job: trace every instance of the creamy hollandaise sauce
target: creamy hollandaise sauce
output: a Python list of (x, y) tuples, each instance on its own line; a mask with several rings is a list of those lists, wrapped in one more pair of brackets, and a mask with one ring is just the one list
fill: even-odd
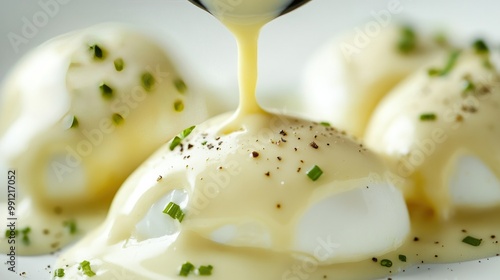
[[(17, 173), (17, 191), (10, 201), (0, 201), (1, 209), (15, 209), (16, 227), (3, 228), (0, 251), (8, 253), (15, 247), (18, 255), (45, 254), (56, 251), (94, 228), (104, 220), (112, 199), (118, 188), (132, 171), (153, 152), (182, 128), (205, 119), (205, 111), (200, 98), (194, 98), (190, 90), (165, 53), (151, 38), (126, 25), (108, 23), (73, 32), (56, 38), (36, 48), (20, 62), (8, 77), (1, 93), (0, 116), (0, 170), (6, 174), (5, 167)], [(0, 217), (7, 221), (9, 212), (1, 210)]]
[(237, 111), (230, 120), (225, 129), (226, 132), (239, 129), (241, 125), (240, 118), (248, 114), (265, 113), (258, 103), (255, 95), (258, 75), (258, 40), (261, 28), (266, 24), (281, 14), (292, 2), (291, 0), (274, 0), (268, 1), (264, 0), (246, 1), (242, 0), (222, 2), (221, 1), (203, 0), (201, 2), (207, 9), (212, 14), (228, 28), (236, 39), (238, 47), (238, 57), (239, 101), (239, 105)]
[(408, 208), (398, 187), (405, 188), (409, 183), (409, 178), (386, 178), (391, 172), (378, 156), (350, 137), (326, 123), (319, 123), (267, 112), (260, 107), (255, 96), (257, 80), (257, 45), (260, 29), (284, 10), (292, 2), (276, 0), (230, 1), (222, 7), (220, 0), (202, 0), (203, 5), (233, 33), (238, 43), (239, 60), (240, 104), (236, 112), (211, 119), (200, 125), (188, 127), (156, 152), (128, 178), (115, 197), (105, 222), (59, 258), (53, 276), (58, 279), (182, 279), (205, 276), (209, 279), (340, 279), (369, 279), (395, 274), (414, 264), (452, 262), (498, 255), (500, 228), (498, 206), (486, 210), (457, 209), (451, 218), (444, 220), (428, 207), (413, 204)]

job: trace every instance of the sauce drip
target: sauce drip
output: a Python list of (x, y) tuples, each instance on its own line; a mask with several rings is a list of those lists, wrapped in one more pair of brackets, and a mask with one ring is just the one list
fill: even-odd
[(223, 9), (220, 5), (220, 1), (204, 0), (202, 2), (209, 12), (215, 16), (218, 20), (226, 26), (236, 39), (238, 47), (238, 69), (239, 91), (239, 105), (237, 110), (222, 130), (227, 133), (241, 129), (242, 122), (242, 118), (247, 115), (258, 114), (265, 114), (265, 112), (258, 103), (256, 96), (256, 89), (258, 77), (258, 41), (261, 28), (266, 24), (281, 14), (292, 1), (290, 0), (271, 0), (235, 1), (231, 7)]

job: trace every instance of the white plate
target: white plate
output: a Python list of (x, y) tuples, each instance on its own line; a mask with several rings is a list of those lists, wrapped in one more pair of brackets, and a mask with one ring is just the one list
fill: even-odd
[[(204, 85), (208, 92), (224, 95), (225, 108), (235, 107), (237, 97), (236, 62), (236, 51), (234, 39), (219, 23), (208, 14), (196, 8), (185, 0), (88, 0), (82, 1), (70, 0), (4, 1), (0, 10), (0, 75), (1, 79), (21, 56), (43, 42), (57, 35), (100, 22), (111, 21), (126, 22), (142, 27), (156, 36), (170, 52), (183, 72)], [(303, 67), (312, 53), (336, 34), (359, 27), (363, 29), (364, 23), (375, 19), (373, 14), (385, 9), (390, 4), (401, 5), (402, 12), (391, 16), (391, 21), (407, 21), (421, 25), (453, 30), (459, 38), (469, 41), (477, 37), (495, 38), (498, 34), (500, 2), (484, 0), (464, 1), (443, 0), (439, 1), (427, 0), (416, 1), (408, 0), (335, 0), (313, 0), (312, 2), (288, 15), (277, 19), (264, 29), (261, 37), (259, 91), (259, 97), (264, 105), (277, 106), (283, 110), (294, 109), (293, 95), (297, 93)], [(478, 261), (441, 265), (424, 265), (407, 270), (403, 273), (390, 278), (407, 280), (426, 279), (498, 279), (500, 272), (500, 257)], [(8, 272), (4, 254), (0, 259), (0, 279), (49, 279), (51, 269), (46, 267), (54, 262), (55, 256), (31, 257), (19, 257), (17, 274)], [(23, 38), (21, 43), (12, 43), (10, 39), (15, 34)], [(29, 30), (25, 29), (28, 21), (36, 28)], [(26, 276), (18, 276), (22, 272), (26, 272)]]

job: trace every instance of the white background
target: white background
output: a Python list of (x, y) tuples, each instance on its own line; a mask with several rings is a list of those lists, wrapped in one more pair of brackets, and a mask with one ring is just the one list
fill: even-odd
[[(28, 37), (22, 34), (25, 21), (35, 22), (34, 16), (46, 13), (39, 4), (57, 0), (2, 0), (0, 7), (0, 80), (4, 79), (7, 72), (24, 54), (43, 42), (55, 36), (100, 22), (113, 21), (130, 23), (140, 27), (153, 34), (169, 51), (185, 75), (197, 81), (199, 86), (211, 93), (229, 108), (236, 104), (237, 89), (236, 70), (236, 47), (233, 38), (213, 17), (183, 0), (60, 0), (59, 11), (37, 26), (36, 31)], [(356, 26), (363, 28), (365, 23), (374, 19), (372, 13), (386, 9), (390, 0), (314, 0), (305, 6), (273, 22), (263, 29), (260, 45), (260, 71), (258, 95), (264, 104), (278, 106), (283, 99), (297, 94), (303, 67), (312, 53), (334, 36), (347, 31), (353, 31)], [(457, 1), (449, 0), (399, 0), (404, 11), (394, 16), (394, 21), (417, 23), (425, 28), (451, 30), (459, 40), (470, 41), (477, 37), (486, 37), (497, 44), (500, 25), (500, 2), (492, 0)], [(432, 266), (421, 266), (391, 279), (500, 279), (500, 259), (476, 261), (467, 264)], [(46, 279), (50, 277), (46, 266), (51, 263), (51, 258), (37, 259), (22, 258), (19, 263), (20, 271), (27, 271), (27, 277), (15, 277), (3, 268), (3, 256), (0, 265), (0, 279)], [(25, 43), (15, 46), (9, 41), (9, 34), (16, 34), (26, 39)]]

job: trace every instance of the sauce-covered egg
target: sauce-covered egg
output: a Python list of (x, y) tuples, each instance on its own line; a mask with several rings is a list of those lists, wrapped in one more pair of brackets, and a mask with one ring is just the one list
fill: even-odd
[(449, 218), (456, 209), (484, 209), (500, 206), (500, 127), (498, 123), (500, 116), (500, 75), (490, 61), (488, 49), (478, 48), (485, 44), (478, 41), (474, 50), (450, 51), (448, 58), (435, 60), (431, 66), (417, 72), (392, 91), (376, 110), (367, 130), (366, 144), (387, 157), (395, 164), (394, 172), (401, 177), (411, 178), (414, 182), (404, 189), (408, 203), (430, 207), (442, 218)]
[(378, 33), (367, 33), (358, 28), (353, 32), (335, 39), (328, 43), (314, 55), (305, 70), (301, 95), (307, 115), (319, 120), (331, 122), (335, 126), (348, 132), (359, 138), (363, 137), (367, 123), (380, 100), (399, 82), (434, 57), (442, 55), (443, 49), (439, 44), (424, 34), (420, 34), (412, 27), (397, 25), (390, 25), (380, 29)]
[[(61, 244), (53, 234), (44, 234), (52, 227), (55, 232), (62, 230), (62, 220), (77, 219), (80, 214), (87, 215), (97, 211), (104, 215), (115, 192), (129, 174), (155, 150), (184, 127), (205, 119), (205, 109), (203, 103), (197, 100), (162, 48), (149, 37), (132, 28), (115, 24), (102, 24), (55, 38), (40, 46), (25, 57), (7, 78), (1, 94), (0, 113), (0, 166), (19, 172), (17, 183), (22, 200), (17, 212), (20, 227), (31, 227), (32, 242), (29, 248), (19, 247), (19, 253), (46, 252), (58, 248)], [(82, 221), (79, 226), (84, 228), (86, 223)]]
[(316, 273), (324, 273), (335, 264), (369, 259), (394, 250), (403, 244), (409, 232), (409, 218), (402, 194), (389, 182), (372, 180), (373, 174), (384, 174), (387, 170), (377, 157), (364, 147), (333, 127), (282, 115), (263, 113), (242, 116), (240, 129), (226, 134), (223, 126), (230, 115), (222, 115), (193, 128), (186, 129), (147, 160), (125, 183), (116, 196), (107, 219), (102, 226), (58, 259), (57, 267), (63, 267), (71, 279), (84, 277), (78, 267), (83, 260), (89, 261), (98, 277), (104, 279), (120, 273), (135, 276), (139, 279), (182, 279), (178, 271), (186, 260), (199, 265), (210, 263), (214, 268), (213, 277), (219, 279), (253, 279), (281, 279), (283, 273), (297, 262), (314, 260), (321, 268)]

